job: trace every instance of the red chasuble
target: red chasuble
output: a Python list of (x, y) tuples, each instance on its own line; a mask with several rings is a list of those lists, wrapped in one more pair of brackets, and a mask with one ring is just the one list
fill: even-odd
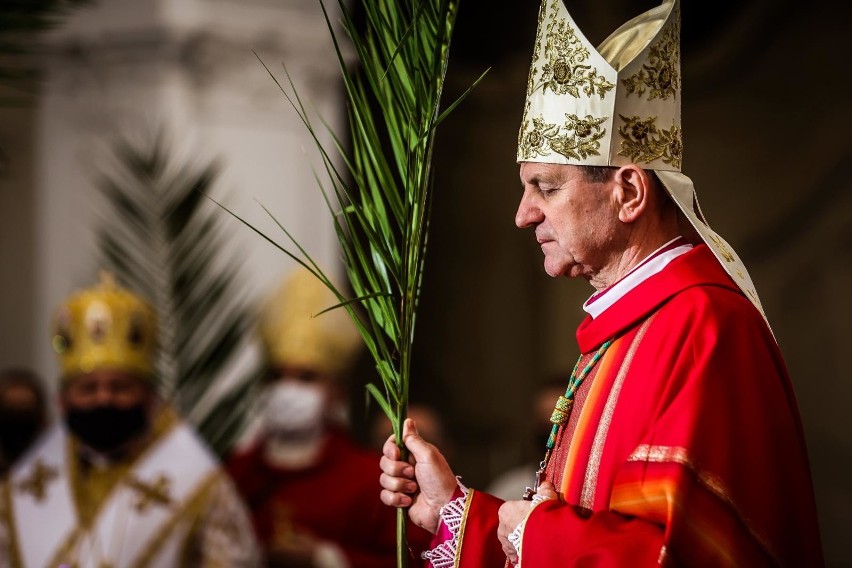
[[(702, 244), (672, 261), (663, 271), (648, 278), (596, 318), (587, 317), (576, 333), (584, 364), (605, 340), (616, 339), (582, 386), (570, 421), (561, 430), (546, 474), (562, 494), (562, 501), (545, 501), (531, 510), (523, 531), (520, 553), (522, 568), (582, 566), (823, 566), (816, 513), (803, 433), (791, 383), (774, 338), (760, 314), (725, 273), (708, 248)], [(469, 501), (460, 541), (458, 567), (503, 567), (505, 560), (496, 537), (498, 500), (476, 492)]]

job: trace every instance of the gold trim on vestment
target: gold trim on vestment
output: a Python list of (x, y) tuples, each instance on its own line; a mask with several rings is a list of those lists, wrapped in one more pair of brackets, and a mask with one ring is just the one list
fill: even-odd
[(14, 518), (11, 485), (11, 479), (7, 477), (6, 481), (2, 483), (3, 489), (3, 493), (1, 498), (6, 502), (3, 508), (3, 521), (7, 528), (9, 540), (9, 556), (10, 568), (21, 568), (22, 564), (18, 542), (17, 529)]
[(46, 489), (48, 484), (58, 478), (58, 472), (55, 467), (51, 467), (45, 464), (43, 459), (38, 458), (33, 466), (31, 475), (28, 478), (18, 481), (15, 489), (20, 492), (25, 493), (32, 493), (34, 500), (39, 503), (43, 501), (46, 497)]
[(594, 437), (583, 486), (581, 491), (580, 506), (589, 510), (593, 509), (594, 499), (601, 460), (604, 446), (613, 415), (620, 393), (622, 386), (635, 354), (648, 328), (655, 317), (656, 312), (644, 322), (633, 339), (611, 389)]
[(468, 489), (468, 494), (464, 502), (464, 507), (458, 533), (458, 546), (454, 560), (454, 568), (459, 568), (459, 566), (464, 538), (464, 534), (469, 511), (471, 505), (476, 491), (473, 489)]
[(686, 448), (674, 446), (665, 446), (642, 444), (637, 447), (628, 458), (627, 462), (673, 463), (683, 466), (694, 475), (695, 479), (713, 495), (730, 507), (738, 519), (756, 542), (763, 546), (768, 555), (779, 565), (783, 564), (780, 560), (780, 556), (774, 551), (767, 539), (757, 531), (735, 503), (722, 479), (715, 475), (700, 469), (688, 454)]
[[(140, 556), (138, 561), (133, 563), (132, 568), (144, 568), (155, 556), (167, 538), (172, 536), (172, 532), (181, 521), (193, 514), (200, 513), (206, 503), (206, 499), (215, 482), (221, 478), (219, 469), (214, 469), (198, 484), (198, 488), (185, 500), (182, 509), (175, 513), (169, 521), (165, 523), (154, 537), (150, 540), (150, 544)], [(191, 529), (187, 534), (187, 541), (192, 534)], [(184, 544), (182, 557), (186, 555), (186, 549)]]

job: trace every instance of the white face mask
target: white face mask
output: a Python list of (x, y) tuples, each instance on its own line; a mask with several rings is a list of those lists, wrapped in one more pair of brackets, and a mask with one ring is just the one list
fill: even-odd
[(267, 387), (263, 395), (264, 404), (262, 416), (266, 438), (264, 446), (264, 454), (268, 462), (278, 466), (297, 469), (309, 466), (316, 460), (321, 449), (324, 429), (324, 417), (327, 401), (325, 389), (317, 384), (294, 380), (282, 379)]
[(323, 429), (323, 419), (326, 402), (325, 390), (318, 384), (294, 380), (282, 379), (267, 387), (263, 397), (265, 401), (263, 415), (265, 428), (268, 433), (278, 437), (303, 439), (316, 437)]

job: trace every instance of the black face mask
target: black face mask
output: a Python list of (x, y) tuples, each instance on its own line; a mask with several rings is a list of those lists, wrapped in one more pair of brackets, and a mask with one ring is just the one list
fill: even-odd
[(120, 408), (113, 406), (100, 406), (89, 409), (67, 409), (65, 416), (65, 421), (70, 431), (74, 434), (85, 444), (97, 451), (107, 453), (117, 449), (146, 430), (148, 425), (148, 420), (145, 406), (141, 404), (127, 408)]
[(0, 452), (6, 464), (11, 464), (27, 450), (40, 432), (41, 420), (37, 412), (2, 409), (0, 413)]

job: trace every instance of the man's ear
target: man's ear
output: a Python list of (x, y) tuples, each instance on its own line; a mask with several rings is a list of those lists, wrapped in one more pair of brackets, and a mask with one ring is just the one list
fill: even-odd
[(634, 164), (630, 164), (621, 167), (616, 171), (613, 179), (614, 185), (613, 191), (614, 203), (620, 221), (624, 223), (633, 223), (644, 213), (653, 190), (650, 177), (644, 169)]

